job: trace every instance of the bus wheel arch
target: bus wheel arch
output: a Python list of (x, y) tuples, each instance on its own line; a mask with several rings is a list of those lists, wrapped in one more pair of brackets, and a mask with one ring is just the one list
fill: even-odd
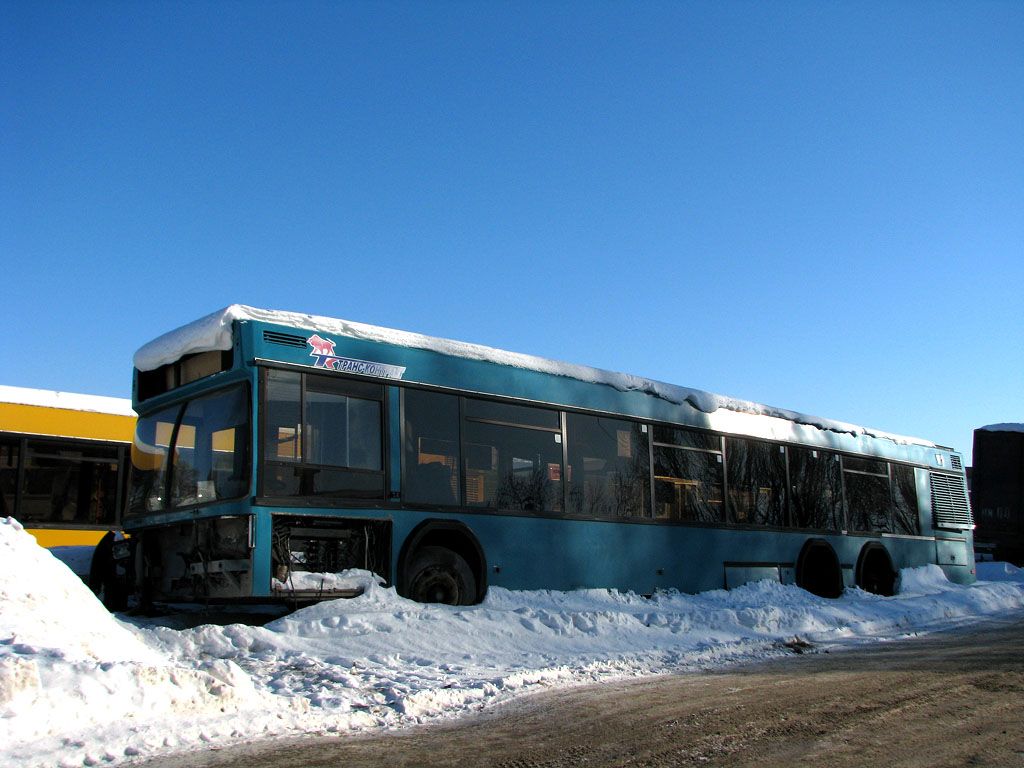
[(400, 595), (423, 602), (439, 602), (468, 605), (482, 601), (487, 591), (486, 562), (483, 550), (477, 538), (467, 526), (457, 521), (443, 520), (428, 520), (416, 527), (403, 544), (398, 561), (396, 584)]
[(895, 594), (895, 586), (897, 574), (888, 551), (880, 542), (868, 542), (861, 550), (858, 559), (855, 572), (855, 579), (857, 586), (868, 592), (883, 596), (891, 596)]
[(839, 559), (831, 545), (823, 539), (812, 538), (807, 540), (802, 547), (796, 566), (796, 582), (798, 586), (818, 596), (831, 599), (839, 597), (843, 593), (844, 585), (841, 565)]

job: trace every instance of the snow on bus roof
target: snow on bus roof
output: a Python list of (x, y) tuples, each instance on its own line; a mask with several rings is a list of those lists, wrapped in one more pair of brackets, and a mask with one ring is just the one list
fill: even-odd
[(136, 417), (130, 399), (101, 396), (0, 385), (0, 403), (43, 407)]
[(679, 405), (686, 404), (706, 414), (720, 414), (728, 424), (721, 425), (727, 431), (735, 431), (767, 437), (779, 437), (779, 430), (772, 427), (752, 429), (751, 417), (771, 419), (833, 432), (884, 438), (900, 444), (914, 444), (933, 447), (934, 443), (795, 412), (630, 375), (467, 343), (326, 317), (292, 312), (260, 309), (236, 304), (213, 313), (163, 335), (141, 347), (134, 356), (134, 366), (141, 371), (153, 370), (191, 353), (231, 349), (233, 320), (252, 320), (412, 348), (427, 350), (458, 357), (489, 362), (607, 385), (624, 392), (640, 391)]
[(977, 429), (979, 431), (1008, 432), (1024, 432), (1024, 423), (1001, 423), (984, 426)]

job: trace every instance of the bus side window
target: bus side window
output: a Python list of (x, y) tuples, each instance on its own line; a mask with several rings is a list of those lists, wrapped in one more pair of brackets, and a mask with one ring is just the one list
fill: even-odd
[(458, 465), (459, 402), (456, 396), (407, 388), (403, 393), (404, 445), (404, 476), (403, 499), (410, 503), (453, 505), (458, 502)]
[(18, 441), (13, 440), (9, 441), (5, 440), (0, 443), (0, 517), (14, 516), (14, 510), (17, 486), (19, 447)]
[(873, 532), (892, 532), (892, 501), (889, 483), (887, 462), (850, 456), (844, 456), (842, 461), (848, 518), (851, 530)]
[(842, 482), (838, 455), (831, 452), (794, 446), (788, 446), (793, 521), (792, 526), (805, 529), (840, 530), (843, 526), (842, 499)]
[(18, 516), (23, 523), (53, 524), (67, 522), (95, 525), (114, 525), (116, 518), (118, 463), (118, 449), (112, 446), (95, 446), (81, 447), (65, 442), (28, 440), (24, 460), (24, 485), (22, 489)]
[(611, 418), (569, 413), (566, 417), (567, 430), (569, 514), (591, 517), (632, 517), (649, 516), (649, 454), (647, 438), (640, 425)]
[(898, 534), (915, 535), (920, 535), (920, 519), (918, 509), (918, 500), (916, 484), (916, 476), (914, 468), (906, 465), (896, 464), (890, 464), (892, 472), (893, 501), (893, 532)]
[(726, 460), (729, 485), (729, 521), (736, 523), (777, 526), (783, 526), (786, 522), (786, 454), (778, 445), (751, 440), (728, 437), (726, 441)]
[(554, 410), (465, 398), (465, 419), (463, 424), (466, 501), (469, 505), (489, 508), (538, 512), (562, 512), (562, 448), (559, 413)]
[(723, 487), (721, 454), (686, 449), (669, 446), (656, 445), (654, 449), (655, 469), (655, 508), (657, 517), (695, 522), (722, 522), (722, 498)]
[(261, 494), (274, 497), (383, 498), (385, 480), (383, 458), (383, 388), (377, 383), (325, 375), (266, 370), (263, 391), (264, 403)]

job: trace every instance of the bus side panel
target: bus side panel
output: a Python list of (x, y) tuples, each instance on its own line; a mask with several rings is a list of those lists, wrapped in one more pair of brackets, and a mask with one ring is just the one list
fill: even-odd
[(937, 558), (951, 580), (966, 584), (968, 566), (943, 562), (952, 556), (964, 560), (968, 549), (966, 541), (935, 540), (928, 537), (874, 537), (806, 532), (767, 532), (763, 530), (567, 519), (485, 514), (432, 513), (412, 510), (319, 510), (259, 507), (253, 525), (252, 597), (273, 596), (271, 565), (273, 516), (315, 518), (322, 522), (335, 518), (339, 527), (347, 527), (357, 520), (386, 522), (391, 531), (389, 564), (378, 574), (394, 585), (399, 569), (398, 559), (406, 540), (420, 524), (431, 520), (460, 522), (478, 541), (484, 554), (487, 584), (514, 590), (560, 590), (603, 588), (646, 594), (669, 588), (695, 594), (766, 577), (789, 584), (803, 545), (811, 538), (828, 542), (840, 560), (845, 586), (855, 586), (854, 568), (865, 545), (882, 545), (889, 554), (895, 570), (935, 563)]
[[(436, 518), (459, 520), (477, 537), (485, 553), (488, 585), (518, 590), (605, 588), (649, 594), (663, 588), (694, 592), (725, 587), (724, 563), (741, 559), (790, 565), (801, 544), (791, 535), (788, 549), (772, 543), (756, 532), (709, 528), (498, 515), (443, 515)], [(425, 517), (416, 513), (396, 514), (394, 552), (400, 551), (403, 540)]]
[[(927, 537), (856, 537), (808, 532), (779, 532), (767, 536), (765, 531), (654, 524), (637, 524), (499, 515), (434, 515), (434, 519), (454, 519), (464, 524), (478, 539), (485, 553), (489, 585), (513, 589), (554, 589), (607, 588), (650, 594), (661, 588), (694, 593), (727, 587), (730, 568), (734, 575), (746, 572), (751, 580), (768, 576), (789, 584), (800, 551), (809, 538), (822, 539), (833, 548), (841, 564), (846, 586), (854, 586), (854, 569), (863, 548), (870, 542), (881, 544), (890, 555), (895, 570), (935, 563), (935, 540)], [(395, 516), (393, 552), (399, 552), (405, 537), (429, 515), (403, 511)]]
[(962, 584), (971, 584), (975, 579), (973, 557), (973, 548), (969, 537), (962, 538), (941, 538), (936, 541), (936, 557), (938, 564), (951, 582)]
[(0, 403), (0, 428), (8, 432), (65, 437), (72, 437), (130, 443), (134, 432), (135, 419), (129, 416), (9, 403)]

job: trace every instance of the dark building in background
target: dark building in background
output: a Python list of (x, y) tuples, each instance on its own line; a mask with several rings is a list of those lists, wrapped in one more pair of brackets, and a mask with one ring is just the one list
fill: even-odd
[(1006, 561), (1024, 567), (1024, 424), (997, 424), (974, 430), (973, 465), (971, 475), (971, 501), (976, 525), (975, 536), (975, 550), (980, 554), (991, 554), (995, 560)]

